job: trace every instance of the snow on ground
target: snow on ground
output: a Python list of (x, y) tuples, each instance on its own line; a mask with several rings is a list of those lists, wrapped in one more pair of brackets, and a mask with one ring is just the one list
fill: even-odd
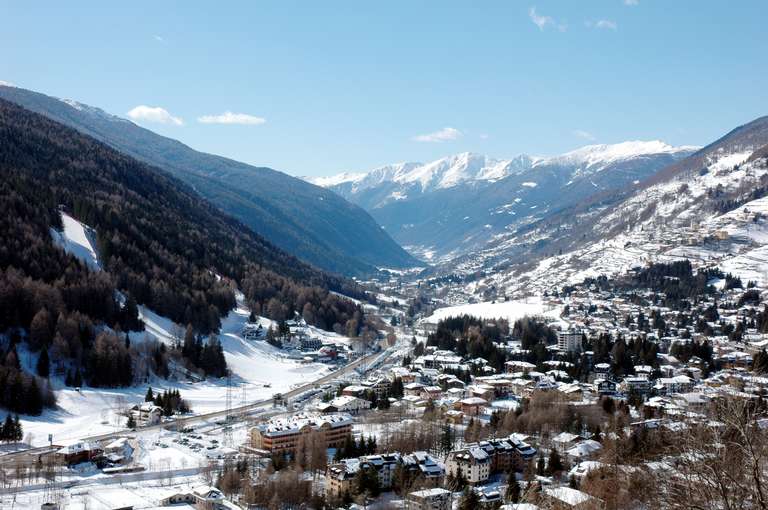
[[(126, 418), (119, 414), (132, 404), (142, 402), (149, 384), (155, 391), (178, 389), (196, 414), (224, 410), (227, 390), (226, 381), (210, 379), (199, 383), (158, 379), (129, 388), (109, 389), (84, 387), (79, 391), (64, 386), (60, 378), (52, 379), (59, 405), (56, 409), (46, 411), (40, 416), (21, 417), (24, 431), (32, 435), (31, 443), (36, 446), (47, 443), (48, 434), (52, 434), (56, 443), (70, 442), (84, 436), (106, 433), (124, 428)], [(235, 388), (233, 406), (267, 398), (276, 392), (285, 392), (296, 386), (319, 378), (329, 373), (329, 366), (319, 363), (305, 363), (289, 359), (285, 353), (263, 341), (249, 341), (242, 338), (241, 331), (249, 316), (249, 312), (243, 305), (242, 296), (238, 294), (238, 307), (223, 318), (219, 336), (228, 365), (232, 371)], [(131, 340), (136, 341), (151, 335), (164, 343), (172, 343), (175, 336), (184, 331), (170, 320), (142, 307), (141, 315), (146, 325), (146, 332), (131, 332)], [(344, 337), (312, 328), (314, 332), (339, 343)], [(269, 328), (271, 321), (260, 317), (263, 327)]]
[[(227, 390), (226, 380), (208, 380), (198, 383), (165, 381), (160, 379), (128, 388), (110, 389), (83, 388), (79, 391), (64, 386), (61, 378), (53, 377), (52, 382), (58, 401), (57, 409), (47, 410), (39, 417), (20, 417), (26, 434), (31, 434), (31, 443), (36, 446), (46, 444), (50, 433), (56, 443), (70, 442), (82, 437), (110, 432), (124, 428), (126, 418), (119, 414), (129, 406), (143, 401), (148, 384), (155, 390), (178, 389), (196, 414), (224, 410)], [(247, 341), (240, 334), (250, 314), (245, 307), (243, 295), (238, 292), (236, 309), (223, 318), (219, 338), (236, 387), (233, 406), (267, 398), (276, 392), (282, 392), (329, 374), (329, 366), (319, 363), (305, 363), (288, 358), (284, 352), (262, 341)], [(94, 269), (100, 269), (95, 244), (95, 234), (91, 228), (62, 212), (63, 232), (50, 231), (54, 241)], [(130, 332), (131, 341), (137, 343), (150, 336), (168, 345), (183, 337), (185, 328), (141, 305), (139, 314), (145, 325), (145, 332)], [(348, 343), (348, 338), (314, 328), (308, 328), (311, 334), (336, 343)], [(269, 328), (274, 322), (265, 318), (258, 318), (263, 328)]]
[(95, 235), (92, 229), (62, 211), (61, 216), (64, 229), (62, 233), (51, 228), (51, 234), (54, 242), (60, 246), (65, 250), (81, 260), (93, 269), (99, 269), (100, 267), (96, 251), (94, 247), (95, 241)]
[(536, 296), (523, 301), (487, 302), (460, 305), (437, 309), (426, 321), (435, 323), (447, 318), (468, 315), (486, 319), (493, 319), (502, 318), (507, 320), (511, 323), (526, 316), (547, 316), (555, 318), (559, 316), (560, 310), (546, 305)]

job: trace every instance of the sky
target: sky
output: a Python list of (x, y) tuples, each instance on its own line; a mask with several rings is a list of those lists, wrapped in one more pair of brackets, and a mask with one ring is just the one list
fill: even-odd
[(768, 38), (765, 34), (768, 5), (764, 0), (731, 2), (646, 0), (544, 1), (505, 1), (269, 2), (14, 2), (0, 0), (0, 80), (25, 88), (94, 105), (204, 151), (302, 176), (323, 176), (345, 171), (363, 171), (399, 161), (428, 161), (467, 150), (505, 159), (519, 154), (554, 155), (592, 143), (660, 139), (669, 143), (705, 145), (738, 125), (768, 113)]

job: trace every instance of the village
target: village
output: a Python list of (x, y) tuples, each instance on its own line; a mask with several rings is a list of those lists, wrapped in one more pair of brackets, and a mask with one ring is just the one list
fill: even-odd
[[(68, 485), (119, 480), (122, 487), (99, 490), (103, 508), (272, 508), (271, 503), (311, 502), (317, 507), (448, 509), (456, 508), (557, 509), (620, 508), (625, 498), (637, 498), (626, 479), (651, 480), (682, 468), (673, 454), (650, 445), (680, 441), (695, 427), (715, 427), (722, 401), (739, 401), (759, 410), (768, 384), (768, 336), (763, 289), (713, 269), (694, 271), (687, 263), (669, 263), (634, 269), (620, 280), (592, 279), (547, 293), (539, 303), (543, 313), (516, 318), (449, 316), (437, 321), (430, 315), (401, 311), (393, 304), (387, 311), (398, 340), (388, 347), (368, 347), (377, 360), (287, 395), (277, 394), (247, 414), (222, 416), (187, 426), (183, 414), (169, 413), (150, 399), (128, 409), (134, 432), (36, 450), (14, 464), (5, 463), (5, 496), (37, 487), (36, 501), (45, 501)], [(300, 323), (290, 323), (285, 346), (327, 361), (362, 355), (326, 342), (308, 342)], [(615, 484), (619, 472), (625, 481), (618, 492), (605, 489), (606, 472)], [(265, 341), (265, 332), (250, 340)]]

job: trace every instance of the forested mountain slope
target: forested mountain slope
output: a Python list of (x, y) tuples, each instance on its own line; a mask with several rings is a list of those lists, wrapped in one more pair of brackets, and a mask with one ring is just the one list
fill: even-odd
[[(20, 341), (32, 352), (51, 351), (51, 362), (67, 364), (94, 385), (109, 386), (130, 384), (133, 351), (111, 332), (140, 328), (135, 304), (143, 304), (178, 323), (189, 324), (191, 333), (207, 333), (217, 331), (221, 317), (235, 306), (235, 286), (243, 291), (246, 301), (256, 313), (282, 320), (299, 311), (310, 322), (327, 329), (353, 321), (360, 325), (362, 310), (350, 300), (333, 295), (332, 290), (359, 297), (363, 295), (355, 283), (320, 271), (283, 252), (213, 206), (176, 179), (76, 131), (12, 103), (0, 99), (0, 311), (0, 344), (3, 366), (0, 370), (0, 386), (21, 376), (16, 351)], [(61, 209), (95, 229), (101, 269), (95, 271), (57, 245), (51, 230), (61, 230)], [(164, 349), (160, 347), (151, 355), (154, 368), (162, 372)], [(18, 404), (1, 403), (18, 411)]]
[(364, 211), (332, 192), (269, 168), (256, 167), (222, 157), (196, 151), (178, 141), (158, 135), (129, 121), (106, 113), (102, 110), (72, 101), (65, 101), (24, 89), (0, 85), (0, 96), (91, 136), (133, 157), (164, 170), (191, 186), (206, 199), (285, 251), (326, 270), (349, 275), (370, 274), (380, 267), (403, 267), (417, 263)]

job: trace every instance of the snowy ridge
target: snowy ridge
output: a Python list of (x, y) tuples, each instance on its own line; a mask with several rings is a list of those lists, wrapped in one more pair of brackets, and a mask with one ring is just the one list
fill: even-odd
[[(709, 155), (706, 169), (692, 175), (686, 175), (653, 185), (632, 196), (617, 207), (598, 217), (591, 234), (597, 239), (573, 251), (542, 259), (534, 267), (524, 271), (517, 269), (503, 271), (488, 278), (486, 283), (492, 283), (506, 289), (508, 294), (539, 293), (567, 283), (577, 283), (588, 277), (618, 275), (633, 267), (642, 266), (650, 262), (668, 262), (687, 258), (696, 266), (718, 267), (739, 277), (745, 282), (751, 279), (765, 285), (768, 280), (768, 196), (752, 199), (750, 193), (765, 186), (768, 181), (768, 165), (765, 160), (747, 161), (752, 151), (719, 152)], [(739, 200), (742, 204), (721, 214), (715, 209), (720, 199)], [(514, 239), (509, 242), (532, 242), (544, 233), (532, 232), (528, 237)]]
[(673, 146), (658, 140), (652, 141), (630, 141), (614, 144), (599, 144), (586, 146), (564, 154), (550, 158), (544, 158), (534, 164), (533, 167), (554, 164), (585, 164), (587, 169), (596, 166), (603, 167), (609, 164), (652, 154), (671, 154), (682, 152), (699, 150), (699, 146)]
[(494, 159), (484, 155), (468, 152), (446, 157), (427, 163), (410, 162), (393, 164), (379, 167), (367, 173), (353, 173), (347, 172), (327, 177), (307, 178), (311, 182), (322, 187), (333, 187), (348, 184), (352, 195), (378, 186), (384, 183), (394, 183), (405, 185), (419, 184), (421, 192), (450, 188), (462, 183), (484, 181), (491, 182), (535, 168), (556, 165), (584, 165), (585, 169), (594, 167), (600, 169), (617, 162), (650, 155), (665, 154), (673, 154), (698, 150), (698, 146), (673, 146), (658, 140), (653, 141), (630, 141), (614, 144), (589, 145), (564, 154), (552, 157), (534, 157), (524, 154), (508, 160)]

